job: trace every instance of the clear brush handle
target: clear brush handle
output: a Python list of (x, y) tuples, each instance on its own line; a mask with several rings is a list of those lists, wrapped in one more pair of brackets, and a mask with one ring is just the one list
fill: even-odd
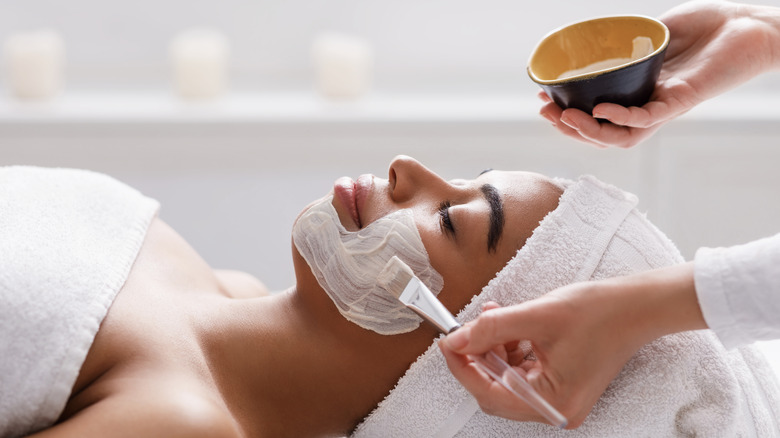
[(469, 355), (470, 359), (474, 361), (483, 371), (489, 375), (496, 381), (542, 415), (552, 424), (562, 429), (567, 425), (567, 419), (538, 394), (528, 382), (514, 369), (505, 361), (498, 356), (495, 352), (490, 351), (483, 356)]

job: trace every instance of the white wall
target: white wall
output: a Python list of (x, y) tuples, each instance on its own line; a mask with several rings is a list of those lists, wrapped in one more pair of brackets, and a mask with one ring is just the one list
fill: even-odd
[[(657, 16), (680, 2), (673, 0), (602, 0), (586, 1), (551, 0), (530, 2), (513, 0), (185, 0), (144, 0), (122, 1), (88, 0), (2, 0), (0, 4), (0, 38), (28, 29), (44, 26), (57, 28), (67, 41), (69, 86), (79, 89), (99, 87), (124, 88), (165, 87), (168, 80), (167, 47), (171, 37), (184, 28), (199, 25), (213, 26), (223, 31), (232, 41), (234, 50), (232, 76), (237, 87), (254, 89), (307, 88), (311, 74), (309, 54), (311, 41), (320, 32), (330, 30), (349, 32), (365, 37), (374, 44), (377, 57), (376, 80), (378, 89), (498, 89), (514, 92), (531, 92), (536, 89), (526, 77), (525, 64), (535, 43), (548, 31), (567, 23), (596, 16), (628, 13)], [(779, 0), (764, 0), (771, 5)]]
[[(102, 118), (81, 110), (79, 117), (67, 117), (78, 104), (48, 110), (0, 106), (0, 165), (28, 164), (87, 168), (109, 173), (163, 202), (161, 217), (181, 233), (214, 267), (249, 270), (277, 291), (293, 283), (290, 259), (290, 230), (294, 218), (307, 203), (324, 195), (340, 175), (355, 177), (367, 172), (386, 177), (388, 163), (397, 154), (413, 155), (446, 178), (473, 177), (486, 168), (534, 171), (573, 179), (586, 172), (640, 195), (640, 208), (677, 243), (688, 259), (700, 245), (730, 245), (780, 232), (780, 172), (776, 171), (780, 158), (780, 109), (763, 118), (750, 115), (751, 102), (724, 97), (673, 123), (643, 145), (629, 150), (599, 150), (562, 136), (534, 113), (538, 104), (532, 100), (501, 110), (496, 101), (467, 99), (446, 101), (443, 105), (470, 109), (453, 115), (432, 104), (423, 115), (420, 101), (398, 99), (344, 112), (307, 100), (317, 111), (296, 110), (285, 116), (263, 116), (259, 106), (244, 111), (207, 109), (186, 115), (172, 111), (142, 119), (121, 112)], [(267, 104), (272, 108), (288, 106), (298, 98), (277, 97), (279, 103)], [(743, 118), (720, 116), (728, 108), (738, 109)], [(412, 107), (419, 111), (405, 120), (396, 114), (412, 114)]]
[[(0, 39), (19, 31), (45, 26), (60, 29), (67, 43), (69, 85), (57, 101), (38, 105), (22, 105), (0, 94), (0, 165), (27, 164), (91, 168), (114, 175), (163, 202), (162, 215), (215, 266), (248, 270), (277, 290), (292, 284), (289, 231), (294, 217), (306, 203), (324, 194), (339, 175), (384, 174), (394, 154), (411, 154), (448, 178), (472, 176), (487, 167), (530, 170), (572, 178), (586, 172), (641, 195), (641, 208), (691, 257), (698, 246), (734, 244), (780, 231), (780, 171), (780, 109), (769, 105), (780, 97), (780, 74), (766, 75), (671, 124), (646, 144), (632, 150), (596, 150), (562, 136), (537, 115), (536, 87), (526, 76), (525, 63), (534, 44), (549, 30), (572, 21), (606, 14), (635, 13), (657, 16), (678, 2), (670, 1), (523, 2), (506, 0), (279, 0), (247, 1), (139, 0), (122, 2), (98, 0), (0, 0)], [(233, 94), (212, 105), (182, 105), (166, 91), (168, 85), (167, 43), (176, 32), (194, 24), (218, 27), (233, 40)], [(310, 92), (309, 46), (313, 37), (324, 29), (353, 32), (371, 40), (377, 53), (376, 92), (361, 102), (336, 106), (316, 99)]]

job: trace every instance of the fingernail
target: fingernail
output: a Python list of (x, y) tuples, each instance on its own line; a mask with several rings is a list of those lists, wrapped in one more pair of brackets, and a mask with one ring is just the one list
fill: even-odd
[(552, 123), (554, 127), (556, 124), (556, 120), (551, 116), (545, 113), (541, 113), (542, 116), (551, 123)]
[(459, 350), (463, 348), (467, 345), (469, 341), (468, 330), (461, 328), (453, 333), (449, 334), (444, 340), (449, 348), (453, 350)]
[(564, 115), (564, 116), (561, 117), (561, 122), (562, 122), (573, 129), (578, 130), (579, 130), (579, 128), (577, 124), (572, 120)]

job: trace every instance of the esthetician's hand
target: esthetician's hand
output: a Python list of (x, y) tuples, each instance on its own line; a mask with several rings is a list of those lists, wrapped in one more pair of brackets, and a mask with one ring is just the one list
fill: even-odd
[[(561, 110), (544, 92), (538, 93), (544, 104), (539, 112), (564, 134), (599, 147), (612, 146), (626, 148), (633, 146), (648, 138), (665, 123), (686, 112), (703, 101), (726, 91), (764, 72), (780, 67), (780, 8), (741, 4), (719, 1), (693, 1), (677, 6), (659, 18), (669, 27), (671, 38), (659, 78), (649, 102), (643, 106), (627, 108), (616, 104), (603, 103), (594, 107), (593, 116), (576, 109)], [(595, 118), (604, 119), (612, 123), (601, 123)]]
[(526, 380), (569, 421), (567, 428), (575, 428), (581, 425), (603, 392), (627, 362), (641, 346), (663, 335), (680, 331), (706, 328), (694, 289), (693, 264), (689, 263), (639, 274), (595, 282), (576, 283), (553, 291), (537, 299), (501, 309), (492, 304), (477, 318), (443, 339), (439, 345), (454, 376), (475, 396), (484, 412), (514, 420), (546, 422), (543, 418), (480, 370), (467, 356), (495, 350), (501, 353), (516, 351), (519, 340), (530, 340), (536, 360), (523, 360), (524, 354), (505, 354), (511, 365), (527, 372)]

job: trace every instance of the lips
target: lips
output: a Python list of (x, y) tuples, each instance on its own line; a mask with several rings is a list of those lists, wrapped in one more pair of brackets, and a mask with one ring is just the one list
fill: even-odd
[(357, 205), (357, 185), (351, 178), (345, 177), (337, 179), (334, 185), (334, 194), (349, 216), (357, 227), (361, 229), (361, 223)]
[(367, 218), (360, 213), (367, 211), (365, 209), (365, 205), (373, 190), (374, 179), (372, 175), (364, 174), (359, 177), (355, 183), (355, 203), (359, 218), (360, 218), (360, 223), (361, 229), (365, 224), (363, 223)]
[[(370, 197), (373, 189), (374, 179), (372, 175), (367, 174), (359, 176), (356, 182), (347, 177), (339, 178), (334, 184), (334, 196), (338, 199), (338, 203), (342, 208), (342, 213), (350, 218), (351, 220), (358, 229), (362, 229), (364, 225), (364, 219), (361, 213), (365, 211), (365, 206), (367, 201)], [(347, 218), (340, 215), (343, 222)], [(347, 224), (342, 224), (348, 228)]]

